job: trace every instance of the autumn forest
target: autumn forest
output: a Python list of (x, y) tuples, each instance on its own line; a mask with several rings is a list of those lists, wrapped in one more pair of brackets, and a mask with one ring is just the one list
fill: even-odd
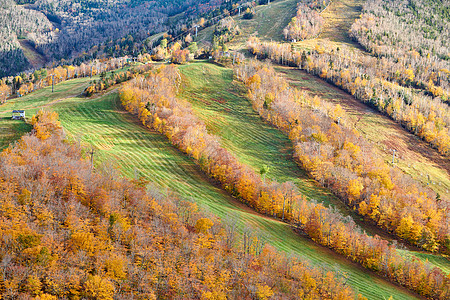
[(434, 299), (450, 299), (450, 51), (449, 45), (450, 2), (438, 0), (332, 0), (328, 1), (302, 0), (102, 1), (24, 1), (0, 0), (0, 241), (0, 299)]

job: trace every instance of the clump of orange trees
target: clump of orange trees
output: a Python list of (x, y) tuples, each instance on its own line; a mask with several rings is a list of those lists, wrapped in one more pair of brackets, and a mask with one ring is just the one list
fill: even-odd
[(399, 123), (412, 133), (428, 142), (441, 153), (446, 155), (450, 154), (450, 108), (439, 98), (433, 98), (397, 84), (393, 81), (406, 82), (414, 81), (415, 76), (413, 70), (403, 67), (397, 70), (386, 60), (379, 61), (375, 58), (361, 55), (356, 52), (343, 49), (336, 49), (328, 52), (322, 47), (318, 46), (309, 53), (292, 51), (290, 45), (271, 42), (262, 42), (255, 38), (251, 38), (248, 43), (249, 51), (261, 58), (270, 58), (273, 62), (299, 67), (330, 82), (354, 95), (360, 101), (375, 107), (381, 112), (386, 114)]
[[(307, 201), (295, 188), (292, 183), (286, 182), (282, 184), (263, 179), (253, 170), (239, 162), (236, 157), (220, 146), (218, 139), (207, 132), (205, 125), (195, 115), (189, 103), (175, 97), (180, 83), (176, 67), (164, 66), (146, 76), (139, 76), (126, 84), (121, 90), (121, 102), (127, 110), (138, 115), (144, 125), (166, 135), (173, 144), (186, 153), (192, 156), (205, 172), (220, 183), (224, 188), (246, 204), (262, 213), (282, 219), (302, 229), (315, 241), (330, 248), (369, 269), (375, 271), (412, 290), (426, 296), (444, 299), (448, 297), (450, 281), (441, 270), (414, 258), (406, 258), (399, 254), (396, 248), (377, 236), (371, 237), (360, 231), (353, 221), (345, 218), (337, 212), (322, 205)], [(277, 104), (277, 93), (263, 97), (267, 107)], [(326, 137), (324, 133), (313, 127), (311, 131), (319, 140)], [(282, 123), (283, 118), (273, 116)], [(283, 104), (291, 106), (291, 102)]]
[(71, 299), (122, 299), (129, 298), (152, 299), (200, 299), (253, 298), (266, 299), (270, 297), (289, 299), (307, 298), (342, 299), (355, 299), (354, 293), (341, 279), (330, 272), (314, 267), (296, 258), (287, 258), (261, 242), (257, 235), (246, 233), (244, 244), (235, 224), (222, 225), (220, 220), (202, 213), (195, 203), (182, 200), (171, 194), (165, 196), (144, 180), (129, 181), (122, 178), (109, 168), (95, 170), (83, 156), (83, 149), (63, 139), (63, 132), (55, 113), (40, 112), (33, 119), (35, 134), (26, 135), (15, 145), (0, 153), (0, 257), (4, 263), (0, 277), (0, 293), (4, 298)]

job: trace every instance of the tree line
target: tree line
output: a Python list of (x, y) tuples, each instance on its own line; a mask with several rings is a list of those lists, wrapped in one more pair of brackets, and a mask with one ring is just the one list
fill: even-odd
[(188, 102), (175, 98), (181, 83), (179, 74), (174, 66), (163, 66), (145, 76), (139, 76), (128, 82), (121, 88), (120, 97), (122, 103), (127, 110), (137, 115), (144, 125), (165, 135), (178, 148), (192, 157), (205, 172), (219, 183), (226, 190), (243, 202), (257, 211), (286, 221), (301, 229), (315, 241), (380, 274), (424, 296), (444, 299), (448, 297), (450, 281), (439, 268), (434, 268), (418, 259), (402, 256), (394, 246), (377, 236), (371, 237), (361, 231), (352, 220), (344, 217), (334, 210), (308, 200), (296, 190), (295, 184), (289, 182), (279, 183), (265, 179), (248, 166), (241, 164), (235, 156), (220, 146), (218, 138), (208, 133), (205, 124), (196, 117)]
[[(385, 60), (378, 60), (344, 48), (336, 48), (326, 52), (323, 46), (317, 45), (313, 50), (300, 52), (292, 50), (290, 45), (271, 42), (262, 42), (253, 37), (248, 42), (249, 52), (261, 58), (268, 58), (277, 63), (298, 67), (322, 78), (350, 93), (357, 99), (376, 108), (381, 112), (388, 115), (412, 133), (420, 137), (441, 153), (447, 156), (450, 152), (450, 108), (439, 98), (434, 98), (409, 88), (401, 86), (390, 80), (389, 73), (386, 73)], [(405, 76), (414, 76), (409, 69), (403, 69)], [(399, 69), (397, 74), (401, 77)]]
[[(76, 78), (91, 77), (99, 74), (103, 74), (98, 86), (91, 89), (101, 91), (105, 86), (112, 84), (112, 81), (108, 82), (105, 79), (107, 72), (119, 69), (130, 65), (131, 59), (125, 57), (115, 58), (94, 60), (87, 63), (82, 63), (78, 66), (70, 65), (65, 65), (52, 68), (43, 68), (30, 72), (23, 72), (16, 76), (5, 77), (0, 80), (0, 104), (5, 103), (9, 97), (15, 96), (22, 97), (34, 91), (72, 79)], [(134, 67), (127, 73), (125, 77), (119, 74), (115, 74), (115, 82), (122, 80), (127, 80), (131, 78), (131, 74), (135, 72), (139, 72), (147, 67), (144, 65)], [(147, 63), (152, 59), (147, 55), (139, 55), (134, 61), (142, 63)], [(102, 88), (100, 88), (102, 83)]]
[(264, 243), (263, 238), (247, 229), (241, 234), (236, 222), (222, 222), (215, 217), (200, 210), (196, 204), (179, 198), (173, 193), (163, 193), (145, 179), (127, 180), (119, 176), (116, 170), (106, 165), (94, 169), (87, 157), (88, 153), (76, 143), (66, 140), (56, 113), (39, 111), (33, 118), (34, 133), (23, 136), (19, 142), (0, 153), (0, 254), (5, 264), (1, 265), (0, 295), (5, 298), (59, 299), (63, 298), (110, 299), (140, 298), (151, 299), (173, 298), (194, 299), (216, 299), (241, 298), (268, 299), (272, 297), (287, 299), (309, 298), (334, 299), (356, 299), (356, 295), (340, 276), (293, 257), (289, 258)]

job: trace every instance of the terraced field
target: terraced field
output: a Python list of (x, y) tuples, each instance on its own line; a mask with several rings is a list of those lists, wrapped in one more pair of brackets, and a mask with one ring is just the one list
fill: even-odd
[[(295, 233), (285, 224), (256, 214), (237, 202), (219, 188), (212, 185), (196, 166), (193, 161), (172, 147), (164, 137), (141, 126), (134, 117), (123, 111), (119, 105), (117, 92), (113, 90), (97, 98), (89, 99), (74, 97), (54, 99), (47, 108), (57, 111), (69, 137), (79, 141), (85, 145), (92, 144), (95, 148), (95, 163), (117, 166), (126, 176), (133, 177), (137, 174), (145, 177), (160, 186), (170, 188), (182, 196), (197, 202), (204, 208), (223, 219), (233, 222), (238, 220), (241, 229), (247, 229), (259, 231), (266, 241), (281, 250), (306, 258), (316, 266), (322, 266), (328, 270), (338, 271), (346, 277), (349, 285), (369, 299), (387, 298), (391, 295), (396, 299), (412, 299), (417, 297), (404, 289), (398, 287), (346, 260), (330, 251)], [(42, 102), (33, 95), (29, 95), (8, 103), (8, 112), (0, 106), (0, 116), (7, 114), (10, 109), (27, 106), (30, 112), (39, 109), (32, 104)], [(48, 93), (43, 93), (40, 97), (49, 97)], [(72, 84), (76, 85), (79, 80), (75, 80)]]

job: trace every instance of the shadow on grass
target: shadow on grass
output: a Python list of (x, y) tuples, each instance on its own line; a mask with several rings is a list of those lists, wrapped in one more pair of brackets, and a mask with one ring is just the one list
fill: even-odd
[(22, 120), (12, 120), (10, 116), (5, 117), (0, 117), (0, 151), (8, 147), (11, 143), (16, 141), (22, 136), (27, 133), (29, 133), (32, 129), (32, 125), (27, 123)]

